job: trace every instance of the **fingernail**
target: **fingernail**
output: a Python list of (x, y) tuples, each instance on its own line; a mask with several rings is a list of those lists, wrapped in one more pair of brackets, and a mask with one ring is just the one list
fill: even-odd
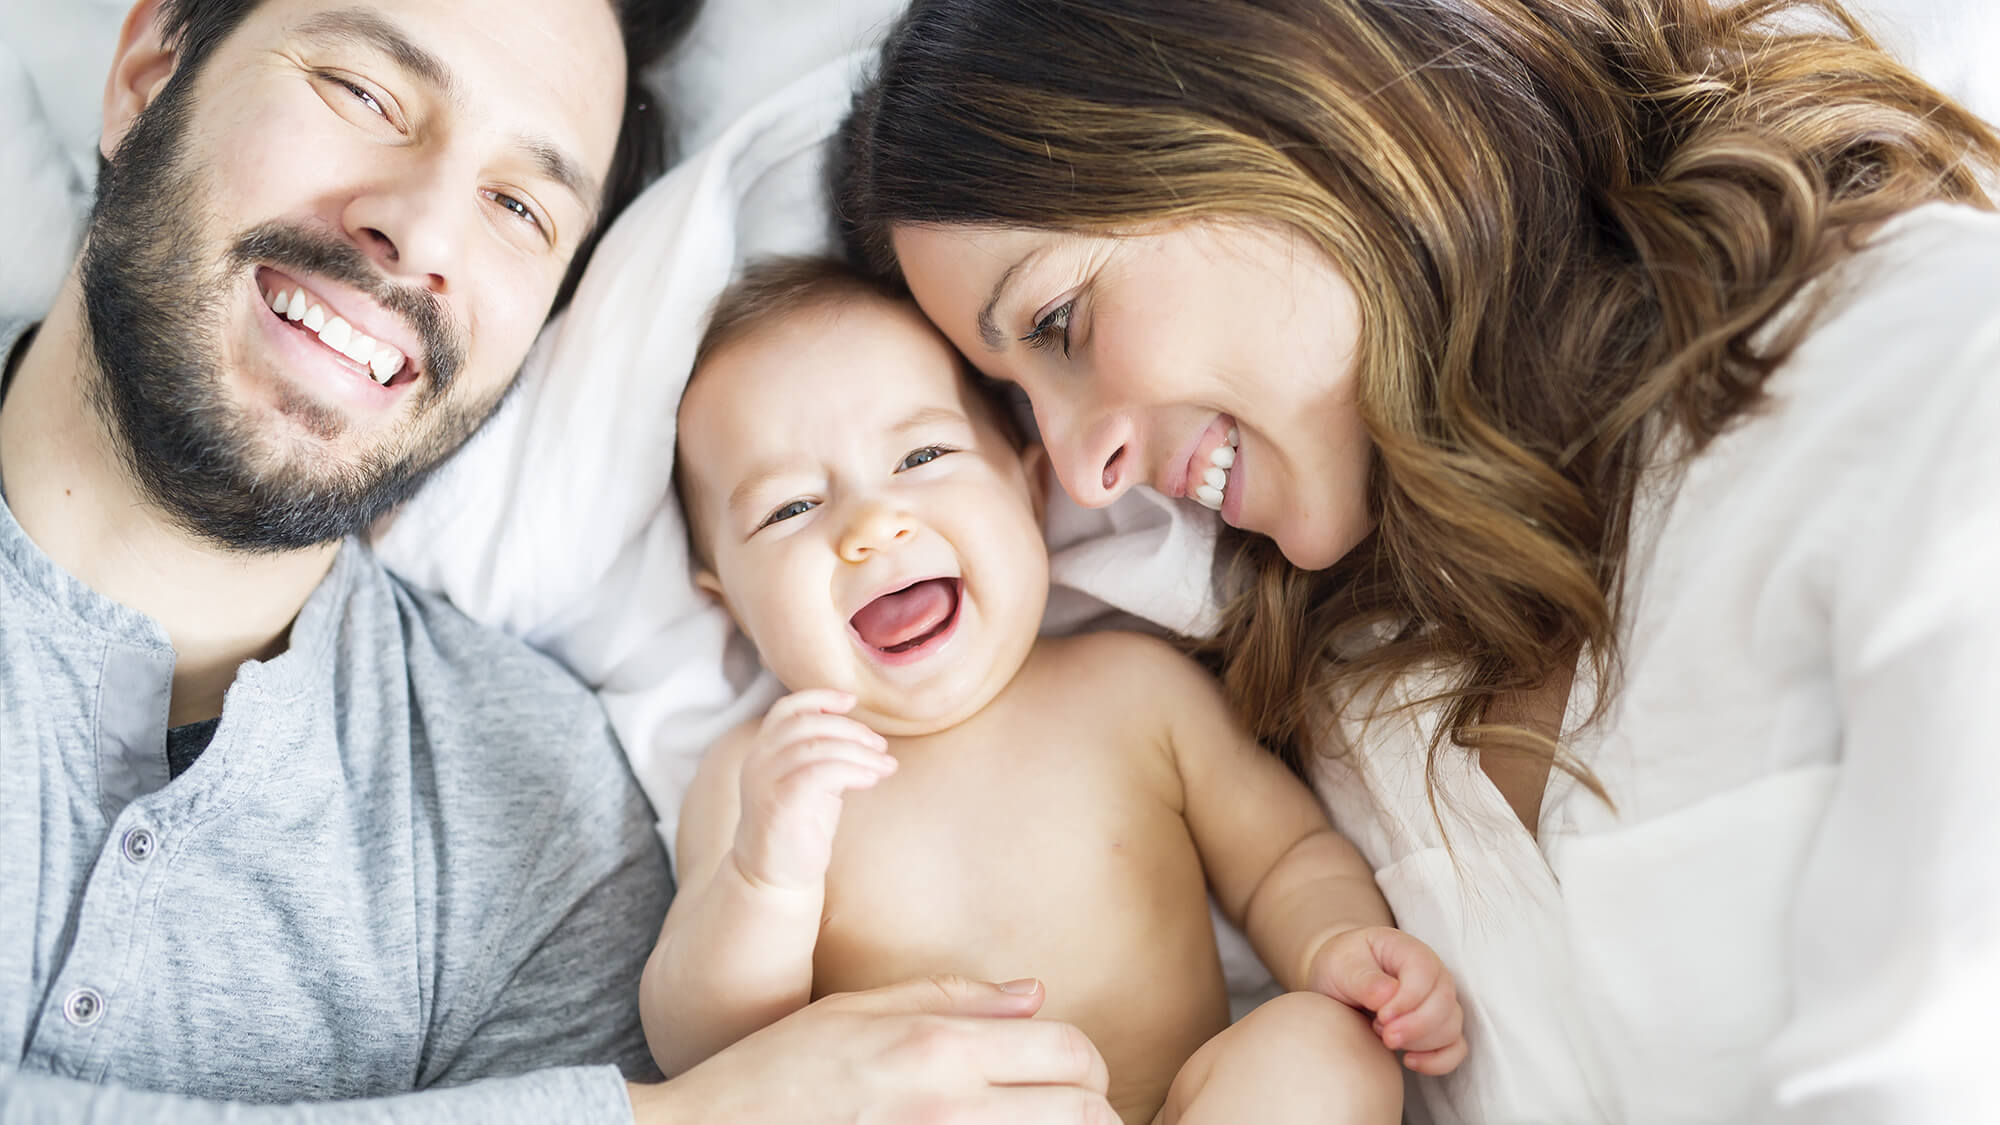
[(1004, 993), (1015, 995), (1032, 995), (1039, 987), (1041, 982), (1036, 978), (1022, 978), (997, 984), (997, 988)]

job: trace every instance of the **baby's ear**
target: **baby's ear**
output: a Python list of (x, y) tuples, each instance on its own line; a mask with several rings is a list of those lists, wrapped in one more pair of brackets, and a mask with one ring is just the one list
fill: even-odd
[(698, 567), (694, 574), (694, 582), (698, 589), (718, 603), (740, 628), (741, 623), (730, 604), (718, 576), (711, 570), (706, 567)]
[(1050, 479), (1049, 460), (1045, 447), (1038, 442), (1028, 441), (1020, 452), (1022, 466), (1027, 479), (1038, 524), (1046, 524)]

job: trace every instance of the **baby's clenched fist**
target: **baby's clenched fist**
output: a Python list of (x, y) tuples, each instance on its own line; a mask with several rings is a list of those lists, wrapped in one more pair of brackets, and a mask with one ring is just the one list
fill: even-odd
[(826, 690), (808, 690), (789, 695), (774, 704), (761, 725), (740, 773), (741, 812), (734, 843), (734, 860), (749, 881), (785, 889), (812, 889), (824, 880), (845, 792), (870, 788), (897, 768), (882, 736), (846, 715), (857, 703), (851, 694)]

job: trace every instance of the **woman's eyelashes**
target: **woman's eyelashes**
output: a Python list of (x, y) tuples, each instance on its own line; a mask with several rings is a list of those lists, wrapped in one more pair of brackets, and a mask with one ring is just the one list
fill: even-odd
[(1069, 357), (1071, 344), (1070, 323), (1077, 299), (1071, 298), (1044, 314), (1031, 331), (1019, 339), (1037, 349), (1046, 349), (1059, 344), (1064, 357)]

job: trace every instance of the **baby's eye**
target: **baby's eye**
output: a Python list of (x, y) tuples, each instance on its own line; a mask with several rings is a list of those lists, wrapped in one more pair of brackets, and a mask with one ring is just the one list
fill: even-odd
[(801, 515), (817, 506), (811, 501), (801, 499), (789, 502), (772, 511), (758, 526), (760, 530), (775, 523)]
[(927, 464), (955, 451), (949, 447), (934, 445), (920, 448), (911, 452), (899, 463), (897, 471), (899, 472), (911, 469)]

